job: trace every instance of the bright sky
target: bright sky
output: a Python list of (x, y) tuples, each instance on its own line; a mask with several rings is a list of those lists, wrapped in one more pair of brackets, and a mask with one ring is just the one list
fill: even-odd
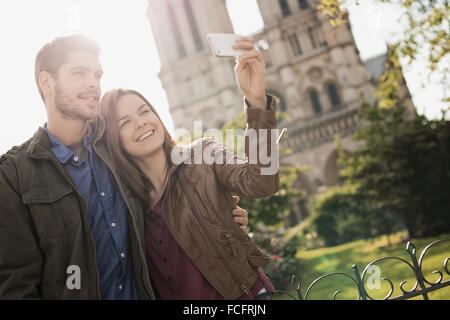
[[(1, 41), (0, 66), (1, 73), (0, 84), (2, 101), (0, 105), (0, 154), (25, 141), (34, 134), (38, 127), (46, 123), (46, 112), (34, 81), (34, 60), (37, 53), (43, 45), (58, 36), (79, 33), (85, 34), (98, 42), (102, 48), (101, 62), (105, 72), (102, 81), (103, 92), (116, 87), (124, 87), (139, 90), (157, 108), (169, 131), (173, 132), (173, 123), (169, 113), (167, 99), (157, 75), (160, 68), (160, 62), (146, 15), (147, 0), (2, 0), (0, 4), (0, 37)], [(378, 13), (373, 6), (367, 7), (351, 8), (350, 14), (355, 38), (363, 59), (385, 52), (386, 48), (384, 39), (387, 35), (386, 31), (396, 23), (396, 11), (388, 10)], [(229, 10), (236, 33), (248, 34), (264, 27), (255, 0), (228, 0)], [(406, 77), (419, 111), (424, 110), (425, 104), (433, 100), (438, 101), (439, 89), (434, 88), (422, 90), (413, 87), (418, 86), (414, 78)], [(427, 108), (427, 115), (432, 116), (439, 115), (438, 108)]]

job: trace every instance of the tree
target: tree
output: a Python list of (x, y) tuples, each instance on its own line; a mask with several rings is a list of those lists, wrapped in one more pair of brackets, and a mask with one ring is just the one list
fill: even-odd
[(356, 185), (347, 184), (329, 189), (323, 193), (317, 195), (312, 199), (310, 225), (316, 231), (318, 236), (324, 240), (326, 246), (331, 246), (336, 245), (359, 239), (367, 239), (376, 236), (386, 234), (389, 242), (389, 234), (402, 228), (399, 218), (394, 215), (382, 204), (371, 201), (362, 197)]
[(380, 81), (377, 93), (380, 99), (373, 104), (363, 103), (360, 113), (362, 124), (354, 138), (364, 142), (360, 148), (350, 155), (340, 151), (339, 164), (345, 168), (341, 172), (343, 180), (347, 183), (357, 186), (357, 192), (364, 201), (381, 204), (402, 219), (408, 230), (411, 237), (426, 237), (450, 231), (450, 220), (448, 216), (450, 202), (450, 122), (445, 120), (445, 112), (441, 119), (430, 121), (417, 113), (409, 114), (397, 95), (397, 84), (400, 76), (398, 60), (394, 50), (389, 53), (391, 62)]
[[(442, 76), (440, 81), (443, 86), (444, 91), (444, 101), (450, 102), (448, 94), (450, 87), (450, 82), (448, 78), (449, 71), (450, 34), (449, 36), (450, 28), (449, 24), (450, 18), (450, 5), (448, 0), (372, 0), (373, 3), (394, 4), (402, 9), (405, 28), (396, 35), (397, 40), (390, 44), (396, 51), (397, 56), (402, 59), (404, 57), (409, 65), (418, 58), (419, 54), (425, 49), (428, 52), (427, 57), (428, 67), (431, 73), (438, 70)], [(330, 18), (330, 23), (335, 26), (348, 21), (348, 15), (347, 11), (341, 8), (355, 3), (359, 6), (359, 0), (321, 0), (317, 8)]]

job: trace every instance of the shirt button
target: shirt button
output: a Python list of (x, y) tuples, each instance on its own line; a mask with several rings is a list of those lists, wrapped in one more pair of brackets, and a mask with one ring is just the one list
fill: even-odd
[(77, 162), (78, 160), (79, 162), (79, 157), (76, 156), (72, 159)]
[(115, 223), (111, 223), (112, 228), (113, 227), (116, 227), (116, 224)]
[(101, 192), (101, 196), (104, 197), (105, 197), (106, 194), (103, 192)]
[(123, 252), (119, 255), (123, 258), (125, 257), (125, 254)]
[(123, 288), (123, 286), (121, 284), (118, 286), (119, 290), (122, 290)]

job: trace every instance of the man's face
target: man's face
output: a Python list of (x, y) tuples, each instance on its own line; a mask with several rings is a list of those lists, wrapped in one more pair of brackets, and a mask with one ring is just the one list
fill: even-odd
[(97, 55), (90, 53), (80, 51), (78, 52), (69, 52), (67, 58), (67, 62), (60, 66), (55, 79), (56, 81), (54, 89), (54, 99), (56, 110), (59, 113), (66, 119), (88, 121), (96, 118), (98, 114), (100, 106), (99, 100), (101, 95), (101, 89), (100, 82), (103, 72)]

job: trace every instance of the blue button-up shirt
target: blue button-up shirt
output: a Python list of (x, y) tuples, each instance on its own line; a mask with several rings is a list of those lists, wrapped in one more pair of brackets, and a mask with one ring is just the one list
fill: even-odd
[(87, 203), (88, 211), (88, 220), (96, 248), (96, 261), (100, 279), (100, 290), (102, 299), (139, 299), (134, 280), (128, 246), (128, 209), (123, 198), (114, 182), (107, 166), (95, 152), (92, 147), (93, 139), (91, 127), (83, 141), (84, 146), (89, 152), (89, 161), (83, 161), (80, 156), (76, 154), (50, 134), (45, 125), (44, 127), (49, 137), (51, 149), (56, 158), (64, 167), (72, 178), (79, 192)]

